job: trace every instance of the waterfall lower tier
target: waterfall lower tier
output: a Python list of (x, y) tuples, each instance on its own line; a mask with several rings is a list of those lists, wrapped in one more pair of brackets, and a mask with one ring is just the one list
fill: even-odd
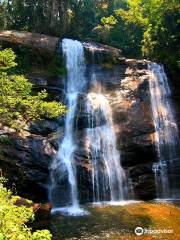
[(156, 132), (155, 135), (155, 141), (159, 162), (153, 165), (153, 169), (155, 173), (156, 186), (157, 194), (157, 198), (170, 199), (174, 198), (178, 198), (179, 190), (177, 189), (175, 175), (174, 173), (175, 163), (178, 159), (177, 149), (179, 144), (178, 139), (178, 130), (173, 111), (173, 109), (170, 98), (171, 98), (171, 92), (166, 74), (165, 74), (163, 66), (153, 63), (149, 64), (150, 76), (149, 84), (150, 90), (151, 103), (153, 119)]
[[(89, 123), (89, 127), (87, 130), (86, 142), (87, 147), (91, 153), (92, 171), (93, 198), (93, 202), (110, 201), (118, 201), (126, 199), (127, 195), (127, 181), (125, 173), (121, 166), (120, 161), (120, 155), (116, 148), (116, 138), (113, 126), (112, 115), (111, 109), (108, 102), (106, 98), (102, 93), (98, 93), (90, 92), (87, 96), (87, 111), (91, 117), (90, 116)], [(98, 121), (101, 126), (96, 127)], [(102, 118), (104, 123), (101, 124)], [(95, 121), (91, 121), (92, 118)]]

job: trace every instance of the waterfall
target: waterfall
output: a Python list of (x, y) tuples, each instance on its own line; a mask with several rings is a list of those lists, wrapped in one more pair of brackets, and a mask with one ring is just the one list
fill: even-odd
[(92, 173), (93, 200), (94, 203), (108, 201), (115, 202), (124, 200), (127, 196), (126, 191), (127, 190), (126, 177), (125, 173), (120, 163), (120, 154), (116, 147), (116, 137), (113, 125), (112, 111), (107, 98), (103, 93), (100, 85), (97, 81), (95, 73), (92, 73), (92, 89), (87, 95), (87, 112), (89, 116), (88, 127), (86, 132), (86, 136), (87, 146), (91, 153)]
[(153, 169), (155, 173), (156, 186), (157, 192), (157, 197), (165, 199), (173, 198), (177, 198), (177, 190), (176, 181), (173, 177), (173, 173), (174, 163), (178, 158), (177, 152), (178, 142), (178, 130), (173, 111), (173, 108), (170, 100), (171, 92), (166, 74), (165, 74), (163, 66), (155, 63), (150, 63), (148, 67), (150, 71), (150, 77), (149, 82), (151, 102), (152, 111), (154, 124), (156, 132), (155, 135), (155, 142), (158, 155), (159, 162), (153, 165)]
[[(67, 200), (71, 199), (69, 200), (71, 201), (66, 203), (71, 206), (64, 209), (60, 209), (72, 215), (80, 215), (85, 212), (79, 207), (78, 198), (78, 192), (76, 178), (76, 167), (74, 163), (73, 154), (77, 146), (73, 138), (73, 129), (75, 114), (78, 98), (79, 93), (84, 90), (85, 84), (85, 79), (84, 75), (85, 71), (84, 56), (84, 50), (83, 46), (79, 41), (67, 39), (63, 39), (62, 44), (62, 49), (66, 60), (67, 76), (67, 86), (66, 91), (67, 103), (69, 111), (66, 116), (65, 122), (65, 126), (64, 139), (60, 145), (58, 153), (52, 164), (51, 169), (51, 196), (53, 195), (53, 191), (56, 193), (58, 185), (57, 180), (58, 182), (56, 170), (60, 176), (60, 177), (67, 173), (68, 180), (70, 191), (69, 196)], [(56, 196), (53, 198), (62, 198), (65, 196)], [(56, 207), (53, 211), (57, 211)], [(68, 192), (68, 189), (64, 190)]]
[[(123, 186), (125, 179), (125, 174), (120, 164), (120, 157), (119, 153), (116, 148), (116, 138), (113, 127), (111, 108), (110, 107), (108, 101), (104, 95), (100, 93), (96, 93), (90, 92), (87, 97), (87, 112), (91, 113), (91, 115), (98, 115), (91, 119), (96, 119), (96, 123), (91, 122), (87, 131), (87, 136), (88, 146), (90, 149), (92, 157), (92, 174), (93, 196), (93, 202), (110, 201), (117, 201), (124, 200), (124, 195), (123, 190), (125, 186)], [(105, 122), (102, 125), (96, 127), (92, 126), (95, 125), (99, 122), (101, 124), (101, 118)], [(99, 110), (99, 114), (95, 111), (98, 109)]]
[(52, 212), (56, 212), (59, 211), (65, 214), (76, 215), (89, 214), (79, 206), (79, 199), (77, 177), (76, 173), (77, 169), (76, 154), (81, 147), (77, 143), (77, 138), (78, 126), (75, 126), (76, 120), (79, 113), (79, 100), (84, 96), (86, 101), (82, 103), (85, 110), (85, 115), (89, 116), (84, 128), (82, 131), (83, 135), (82, 139), (83, 143), (83, 150), (88, 153), (91, 167), (91, 180), (89, 188), (91, 189), (91, 185), (92, 183), (93, 201), (94, 203), (101, 202), (109, 202), (113, 204), (127, 199), (128, 186), (126, 174), (121, 165), (119, 152), (116, 145), (116, 138), (113, 121), (112, 112), (108, 99), (102, 91), (101, 86), (97, 79), (96, 73), (92, 71), (90, 80), (87, 79), (84, 55), (84, 49), (83, 44), (78, 41), (67, 39), (62, 40), (62, 49), (66, 62), (67, 73), (66, 94), (68, 109), (65, 119), (65, 127), (63, 140), (60, 142), (57, 156), (53, 159), (50, 170), (51, 180), (49, 195), (53, 206)]

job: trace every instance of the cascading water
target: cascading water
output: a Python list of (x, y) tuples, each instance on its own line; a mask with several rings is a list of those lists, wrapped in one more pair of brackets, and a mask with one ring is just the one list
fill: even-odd
[[(70, 191), (68, 202), (67, 202), (70, 207), (63, 209), (59, 209), (73, 215), (77, 215), (84, 214), (83, 210), (79, 208), (78, 197), (78, 192), (76, 178), (76, 168), (74, 164), (73, 154), (76, 148), (76, 144), (73, 138), (73, 127), (78, 98), (79, 93), (84, 89), (86, 81), (84, 75), (85, 70), (84, 57), (84, 49), (82, 44), (78, 41), (67, 39), (62, 40), (62, 47), (63, 53), (66, 59), (67, 77), (67, 86), (66, 93), (68, 105), (69, 110), (66, 116), (65, 123), (65, 129), (64, 138), (59, 148), (57, 156), (54, 160), (51, 167), (51, 196), (56, 195), (58, 184), (57, 174), (61, 176), (67, 175)], [(61, 198), (64, 196), (56, 196), (53, 198)], [(53, 211), (57, 211), (56, 207)], [(51, 199), (54, 200), (56, 203), (56, 199)]]
[[(120, 164), (120, 157), (119, 153), (116, 148), (116, 139), (113, 127), (111, 108), (110, 107), (108, 101), (104, 95), (100, 93), (96, 93), (90, 92), (87, 96), (87, 111), (92, 117), (92, 119), (96, 119), (95, 124), (91, 120), (89, 126), (87, 130), (87, 134), (88, 148), (90, 149), (92, 158), (92, 174), (93, 196), (93, 202), (110, 201), (119, 201), (125, 199), (125, 192), (124, 194), (125, 186), (125, 174)], [(101, 126), (95, 126), (99, 124)], [(99, 115), (97, 112), (98, 109)]]
[(128, 183), (125, 172), (121, 166), (120, 159), (120, 153), (117, 149), (116, 144), (116, 138), (112, 116), (112, 111), (108, 100), (102, 90), (101, 83), (97, 79), (95, 71), (92, 71), (91, 76), (91, 89), (87, 96), (87, 101), (86, 105), (87, 111), (89, 117), (88, 122), (88, 127), (86, 131), (86, 144), (91, 154), (92, 174), (93, 201), (94, 203), (105, 202), (109, 202), (113, 203), (125, 200), (129, 197), (127, 193), (131, 191), (128, 188)]
[(168, 199), (177, 198), (177, 191), (176, 180), (170, 175), (173, 175), (172, 171), (174, 163), (178, 157), (177, 153), (178, 141), (178, 130), (173, 111), (172, 105), (170, 100), (171, 92), (166, 74), (165, 74), (163, 66), (155, 63), (150, 63), (148, 67), (150, 71), (150, 76), (149, 83), (150, 89), (151, 103), (153, 118), (154, 123), (156, 132), (155, 137), (155, 142), (157, 150), (159, 161), (158, 163), (154, 164), (153, 169), (155, 173), (156, 185), (157, 193), (157, 197), (163, 199)]
[[(78, 185), (77, 181), (76, 170), (76, 155), (78, 151), (82, 146), (76, 145), (78, 128), (75, 128), (75, 124), (79, 111), (79, 104), (78, 103), (81, 97), (85, 97), (86, 102), (83, 102), (83, 109), (85, 105), (85, 112), (89, 117), (85, 127), (82, 131), (85, 137), (84, 142), (85, 143), (84, 150), (90, 154), (91, 174), (93, 198), (93, 203), (102, 202), (107, 202), (113, 204), (117, 204), (117, 202), (124, 204), (121, 200), (127, 200), (129, 190), (126, 175), (120, 163), (120, 154), (116, 147), (116, 137), (114, 129), (111, 108), (107, 98), (102, 92), (101, 85), (98, 81), (95, 72), (91, 72), (91, 78), (88, 82), (87, 75), (85, 78), (85, 70), (84, 49), (83, 44), (78, 41), (67, 39), (62, 40), (62, 49), (66, 60), (67, 76), (66, 96), (67, 98), (68, 112), (65, 119), (65, 126), (64, 137), (59, 147), (58, 153), (52, 162), (50, 171), (51, 173), (50, 198), (53, 205), (53, 212), (62, 211), (64, 214), (77, 215), (89, 214), (79, 207)], [(90, 92), (87, 92), (87, 87), (90, 87)], [(65, 205), (65, 207), (60, 207)]]

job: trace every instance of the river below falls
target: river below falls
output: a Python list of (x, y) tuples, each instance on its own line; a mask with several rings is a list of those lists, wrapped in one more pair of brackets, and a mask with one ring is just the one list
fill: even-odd
[[(144, 239), (149, 240), (151, 239), (176, 240), (180, 239), (180, 227), (179, 229), (180, 221), (180, 203), (161, 202), (157, 201), (158, 202), (139, 202), (122, 206), (110, 206), (106, 205), (98, 206), (86, 206), (86, 210), (88, 210), (90, 214), (85, 216), (74, 217), (70, 216), (64, 216), (59, 213), (52, 215), (51, 226), (51, 231), (53, 235), (53, 240), (94, 240), (98, 239), (103, 240), (107, 239), (112, 240)], [(171, 231), (168, 233), (164, 233), (142, 234), (140, 237), (135, 234), (135, 227), (140, 227), (144, 229), (160, 230), (164, 231), (165, 230)]]

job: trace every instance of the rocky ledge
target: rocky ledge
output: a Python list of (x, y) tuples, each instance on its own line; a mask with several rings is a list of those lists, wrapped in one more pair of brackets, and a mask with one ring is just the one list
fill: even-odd
[[(55, 37), (37, 33), (26, 32), (22, 32), (13, 30), (3, 30), (5, 31), (0, 31), (0, 39), (1, 41), (5, 41), (16, 44), (29, 46), (33, 48), (39, 49), (44, 51), (57, 52), (61, 51), (61, 43), (62, 39)], [(94, 51), (95, 52), (101, 52), (101, 54), (103, 54), (106, 59), (110, 58), (110, 59), (115, 61), (117, 58), (122, 57), (122, 51), (119, 49), (111, 47), (106, 45), (100, 44), (93, 42), (83, 42), (84, 47), (87, 53)]]
[[(155, 193), (154, 178), (152, 171), (152, 163), (156, 161), (153, 138), (154, 134), (154, 128), (151, 114), (148, 79), (147, 61), (140, 61), (132, 59), (119, 59), (120, 63), (107, 68), (107, 66), (95, 65), (95, 71), (102, 86), (104, 95), (106, 96), (112, 109), (114, 124), (117, 137), (117, 143), (118, 149), (121, 153), (121, 161), (123, 166), (131, 177), (132, 183), (136, 198), (147, 199), (152, 199)], [(52, 120), (47, 119), (33, 124), (30, 127), (18, 134), (7, 128), (1, 127), (0, 138), (0, 146), (1, 150), (0, 157), (0, 166), (4, 175), (8, 178), (11, 185), (15, 186), (20, 195), (38, 202), (47, 201), (48, 186), (49, 180), (49, 169), (50, 163), (57, 152), (58, 146), (63, 136), (64, 124), (63, 118)], [(80, 198), (84, 200), (91, 194), (90, 180), (91, 170), (90, 157), (83, 147), (83, 137), (84, 129), (87, 128), (87, 115), (83, 106), (83, 96), (82, 95), (79, 103), (76, 121), (76, 130), (78, 150), (74, 153), (77, 166), (79, 187), (80, 191)], [(39, 86), (39, 80), (34, 75), (31, 79), (35, 85)], [(53, 87), (50, 82), (44, 80), (46, 87), (48, 91)], [(57, 79), (53, 86), (58, 87), (60, 79)], [(86, 70), (91, 72), (91, 66)], [(59, 91), (58, 95), (62, 95), (62, 91)], [(61, 90), (63, 89), (63, 85), (61, 81)], [(51, 91), (51, 95), (55, 94)]]

